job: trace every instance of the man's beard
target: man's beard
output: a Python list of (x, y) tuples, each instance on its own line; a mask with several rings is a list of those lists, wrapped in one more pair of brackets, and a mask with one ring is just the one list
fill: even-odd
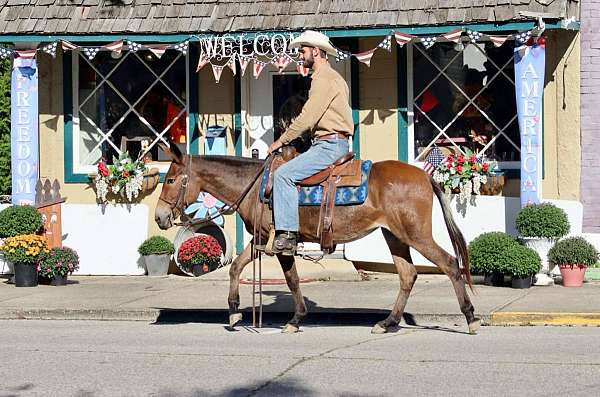
[(312, 67), (314, 64), (314, 59), (311, 54), (309, 57), (304, 59), (303, 64), (304, 67), (308, 68), (312, 68)]

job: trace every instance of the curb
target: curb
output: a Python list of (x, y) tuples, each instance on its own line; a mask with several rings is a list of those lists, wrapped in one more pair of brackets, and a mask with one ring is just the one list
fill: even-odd
[[(0, 320), (84, 320), (107, 321), (141, 321), (159, 324), (164, 323), (214, 323), (226, 325), (228, 321), (229, 315), (227, 309), (166, 309), (150, 308), (137, 310), (91, 309), (15, 309), (0, 309)], [(366, 325), (371, 326), (377, 322), (383, 320), (390, 312), (386, 310), (348, 312), (343, 310), (331, 310), (327, 311), (310, 311), (304, 324), (319, 325)], [(464, 315), (457, 314), (405, 313), (401, 325), (420, 326), (431, 328), (442, 327), (449, 323), (466, 326)], [(292, 311), (264, 311), (263, 316), (263, 322), (283, 325), (293, 316)], [(241, 309), (245, 324), (252, 323), (252, 308)], [(479, 315), (483, 325), (491, 325), (490, 315)]]
[(491, 314), (490, 325), (495, 326), (582, 326), (600, 326), (600, 313), (555, 313), (533, 312), (496, 312)]

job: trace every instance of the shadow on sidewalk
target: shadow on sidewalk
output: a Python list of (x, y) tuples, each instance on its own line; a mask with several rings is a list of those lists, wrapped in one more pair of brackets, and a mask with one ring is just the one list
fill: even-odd
[[(321, 307), (315, 302), (304, 296), (308, 314), (302, 325), (323, 326), (366, 326), (370, 327), (387, 317), (390, 311), (381, 309), (349, 308), (331, 308)], [(200, 323), (223, 324), (225, 329), (232, 332), (237, 331), (228, 327), (229, 314), (227, 309), (185, 309), (155, 308), (161, 311), (153, 325), (162, 325), (192, 323)], [(263, 327), (277, 327), (282, 326), (293, 317), (294, 304), (291, 293), (278, 291), (263, 291), (263, 295), (274, 295), (275, 301), (269, 304), (263, 305)], [(397, 332), (407, 326), (418, 329), (457, 333), (466, 333), (450, 328), (421, 324), (417, 324), (416, 320), (412, 314), (404, 312), (402, 326), (390, 328), (389, 332)], [(239, 327), (252, 325), (252, 308), (242, 309), (243, 320)], [(258, 320), (258, 305), (255, 312)]]

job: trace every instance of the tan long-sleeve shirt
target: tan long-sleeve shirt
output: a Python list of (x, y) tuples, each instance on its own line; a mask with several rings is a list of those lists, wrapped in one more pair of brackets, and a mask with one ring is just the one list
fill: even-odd
[(349, 104), (349, 88), (343, 77), (326, 62), (312, 74), (312, 81), (308, 99), (299, 115), (281, 136), (280, 141), (285, 145), (309, 129), (313, 135), (319, 136), (337, 133), (349, 136), (353, 134), (354, 127), (351, 108)]

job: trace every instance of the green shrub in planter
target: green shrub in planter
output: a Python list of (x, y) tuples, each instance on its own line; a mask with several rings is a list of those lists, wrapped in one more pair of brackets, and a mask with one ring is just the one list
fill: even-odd
[(495, 272), (504, 273), (504, 263), (503, 252), (519, 245), (517, 241), (509, 235), (503, 232), (488, 232), (480, 235), (469, 243), (468, 249), (471, 267), (471, 272), (475, 274), (489, 274)]
[(166, 238), (161, 236), (152, 236), (143, 242), (138, 249), (138, 252), (144, 256), (151, 255), (174, 254), (174, 246), (172, 242)]
[(521, 209), (518, 214), (516, 220), (516, 229), (522, 237), (553, 238), (558, 238), (566, 235), (570, 229), (570, 225), (566, 213), (561, 209), (550, 203), (543, 203), (528, 205)]
[(572, 265), (595, 266), (599, 258), (598, 252), (594, 246), (581, 237), (570, 237), (557, 242), (548, 252), (548, 260), (556, 265)]
[(505, 268), (505, 273), (510, 274), (518, 278), (525, 278), (538, 273), (541, 267), (541, 258), (537, 252), (520, 244), (517, 244), (502, 252), (502, 258)]
[(36, 208), (31, 206), (18, 206), (14, 205), (6, 208), (0, 212), (0, 238), (12, 237), (19, 235), (35, 234), (39, 231), (43, 224), (42, 216)]

